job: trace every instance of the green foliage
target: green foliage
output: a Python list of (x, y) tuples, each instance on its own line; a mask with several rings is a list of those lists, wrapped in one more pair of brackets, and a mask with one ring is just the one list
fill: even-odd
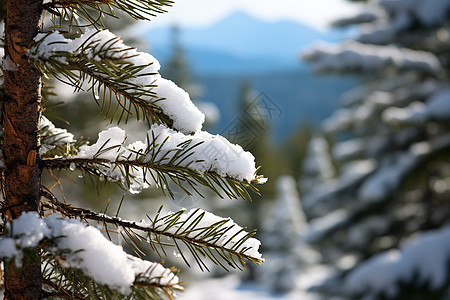
[[(155, 83), (139, 85), (139, 77), (158, 74), (143, 74), (149, 65), (133, 64), (133, 57), (140, 54), (130, 48), (124, 48), (120, 38), (115, 37), (106, 42), (96, 37), (109, 21), (105, 20), (125, 14), (137, 20), (148, 20), (165, 11), (174, 2), (169, 0), (53, 0), (42, 5), (53, 24), (49, 30), (70, 28), (61, 32), (71, 39), (74, 32), (84, 32), (88, 26), (100, 29), (74, 49), (55, 51), (44, 57), (38, 50), (45, 37), (28, 47), (30, 62), (49, 80), (54, 78), (74, 88), (74, 92), (86, 91), (91, 92), (105, 117), (118, 122), (127, 122), (130, 116), (150, 124), (162, 124), (170, 128), (174, 123), (163, 111), (159, 104), (165, 100), (155, 93)], [(40, 127), (42, 152), (37, 161), (42, 169), (46, 169), (59, 186), (62, 179), (54, 175), (53, 170), (70, 169), (100, 180), (116, 181), (124, 188), (129, 188), (136, 183), (141, 185), (154, 184), (166, 194), (173, 197), (172, 182), (188, 195), (196, 193), (202, 196), (202, 188), (207, 187), (221, 197), (251, 199), (248, 190), (259, 193), (253, 184), (260, 183), (261, 176), (250, 182), (220, 175), (212, 171), (199, 172), (191, 165), (200, 161), (191, 159), (200, 143), (194, 144), (190, 138), (166, 153), (160, 152), (167, 139), (157, 145), (157, 136), (147, 136), (145, 150), (117, 154), (116, 159), (104, 159), (102, 155), (110, 151), (117, 151), (123, 145), (106, 146), (109, 140), (90, 158), (77, 158), (80, 148), (88, 143), (84, 138), (73, 139), (73, 135), (63, 129), (57, 128), (47, 120), (44, 126)], [(253, 256), (254, 252), (246, 244), (255, 234), (255, 230), (247, 232), (229, 219), (222, 219), (211, 224), (205, 223), (210, 216), (198, 210), (190, 213), (183, 211), (162, 215), (161, 208), (153, 218), (147, 215), (148, 221), (138, 223), (121, 219), (118, 215), (112, 216), (86, 209), (75, 207), (59, 200), (49, 187), (42, 185), (41, 194), (44, 198), (41, 203), (42, 216), (57, 212), (67, 218), (78, 218), (89, 223), (103, 224), (107, 236), (120, 232), (123, 238), (138, 256), (142, 253), (140, 244), (145, 243), (156, 253), (165, 258), (169, 250), (178, 251), (187, 265), (191, 266), (192, 260), (203, 270), (209, 270), (207, 262), (211, 262), (226, 270), (231, 268), (244, 269), (246, 260), (259, 265), (264, 259)], [(38, 246), (43, 268), (43, 298), (55, 299), (171, 299), (175, 291), (181, 290), (180, 283), (163, 285), (157, 283), (151, 269), (137, 276), (131, 287), (132, 292), (125, 297), (120, 291), (98, 283), (81, 270), (69, 267), (65, 260), (71, 253), (68, 249), (55, 253), (55, 239), (44, 238)], [(42, 87), (43, 114), (68, 124), (57, 112), (64, 102), (53, 102), (56, 95), (48, 80)], [(4, 2), (0, 3), (0, 18), (4, 12)], [(70, 43), (61, 39), (52, 45)], [(47, 32), (46, 38), (54, 32)]]
[(270, 138), (270, 120), (264, 118), (257, 105), (256, 100), (257, 95), (255, 91), (252, 87), (249, 81), (243, 81), (240, 87), (238, 102), (238, 106), (236, 110), (239, 115), (239, 121), (235, 130), (239, 133), (233, 142), (242, 145), (243, 148), (253, 154), (261, 164), (265, 174), (269, 174), (271, 179), (267, 184), (261, 186), (261, 193), (270, 198), (275, 196), (275, 182), (277, 177), (285, 172), (287, 167), (286, 162), (279, 154), (279, 149), (275, 149)]
[[(188, 213), (184, 209), (174, 213), (162, 215), (162, 205), (153, 218), (147, 215), (148, 221), (138, 223), (120, 218), (117, 211), (116, 216), (109, 216), (103, 213), (102, 214), (58, 202), (51, 194), (47, 193), (46, 197), (50, 200), (48, 205), (64, 215), (102, 223), (109, 236), (120, 230), (123, 238), (136, 254), (143, 255), (140, 244), (144, 242), (149, 244), (152, 250), (161, 257), (166, 257), (174, 251), (178, 252), (187, 266), (191, 266), (190, 259), (184, 252), (190, 253), (193, 260), (202, 271), (209, 269), (204, 260), (210, 261), (228, 271), (229, 268), (241, 269), (246, 266), (244, 259), (257, 264), (261, 264), (263, 260), (248, 253), (249, 249), (242, 244), (255, 235), (256, 229), (246, 233), (245, 228), (239, 228), (231, 219), (226, 218), (206, 226), (201, 226), (206, 213), (198, 209)], [(112, 231), (107, 225), (114, 227)]]
[(120, 170), (121, 175), (125, 178), (124, 186), (129, 188), (136, 179), (135, 174), (142, 175), (143, 183), (150, 184), (154, 183), (173, 198), (173, 194), (168, 181), (175, 183), (181, 190), (190, 195), (194, 192), (202, 196), (198, 185), (208, 187), (221, 197), (252, 199), (247, 189), (259, 192), (251, 183), (244, 180), (240, 181), (230, 177), (223, 177), (214, 172), (201, 173), (190, 167), (190, 165), (197, 162), (189, 158), (195, 153), (195, 149), (200, 143), (192, 144), (192, 139), (177, 145), (173, 151), (161, 154), (163, 146), (169, 139), (165, 139), (161, 144), (155, 143), (157, 136), (147, 137), (147, 146), (144, 152), (132, 152), (128, 156), (118, 155), (114, 161), (98, 158), (103, 154), (117, 149), (120, 145), (109, 147), (102, 146), (91, 158), (73, 158), (68, 156), (85, 142), (79, 141), (65, 148), (66, 152), (59, 152), (59, 156), (65, 156), (65, 158), (49, 158), (41, 161), (46, 168), (57, 169), (69, 168), (73, 170), (77, 169), (85, 173), (105, 179), (113, 180), (110, 176), (111, 171)]
[[(41, 243), (41, 247), (42, 251), (41, 256), (43, 268), (43, 294), (46, 299), (63, 299), (67, 298), (74, 299), (153, 299), (158, 300), (167, 298), (172, 299), (174, 291), (182, 291), (181, 285), (169, 283), (165, 285), (158, 283), (157, 279), (153, 274), (154, 268), (150, 268), (145, 272), (136, 277), (135, 281), (131, 288), (131, 293), (125, 296), (118, 291), (97, 283), (90, 277), (86, 275), (80, 270), (65, 266), (65, 259), (70, 252), (67, 250), (56, 253), (52, 250), (53, 240), (46, 240)], [(49, 251), (44, 250), (49, 249)]]
[(287, 158), (289, 162), (286, 164), (290, 167), (289, 173), (292, 174), (295, 179), (299, 180), (301, 174), (300, 173), (301, 168), (298, 166), (302, 165), (307, 153), (307, 146), (312, 137), (314, 129), (312, 125), (307, 123), (301, 125), (297, 131), (287, 140), (283, 146), (282, 150), (283, 156)]
[(158, 14), (166, 12), (165, 7), (171, 6), (174, 2), (171, 0), (138, 0), (134, 1), (120, 0), (62, 0), (58, 1), (53, 1), (44, 6), (52, 15), (52, 20), (55, 25), (63, 25), (64, 20), (68, 20), (72, 26), (81, 27), (85, 27), (79, 20), (85, 21), (90, 25), (98, 27), (104, 27), (103, 18), (108, 17), (118, 18), (114, 10), (117, 9), (129, 15), (133, 18), (139, 20), (150, 20)]
[(47, 252), (43, 257), (43, 278), (44, 297), (47, 299), (65, 299), (63, 298), (75, 299), (149, 299), (153, 300), (172, 299), (174, 290), (182, 291), (181, 287), (175, 287), (170, 285), (166, 286), (149, 282), (153, 278), (151, 269), (137, 277), (130, 294), (125, 296), (118, 291), (97, 283), (91, 278), (79, 270), (62, 266), (63, 259)]
[[(150, 74), (139, 74), (148, 65), (136, 65), (126, 60), (132, 57), (125, 54), (123, 49), (116, 47), (121, 42), (119, 37), (108, 41), (102, 47), (98, 47), (99, 43), (95, 36), (98, 32), (72, 52), (61, 51), (54, 54), (47, 59), (38, 58), (37, 54), (39, 43), (34, 46), (35, 53), (31, 52), (30, 56), (36, 58), (33, 62), (36, 68), (47, 76), (53, 76), (59, 80), (74, 87), (75, 91), (82, 91), (84, 85), (89, 85), (89, 89), (93, 94), (94, 98), (101, 107), (103, 113), (111, 118), (118, 117), (118, 122), (128, 120), (129, 115), (135, 115), (138, 120), (142, 119), (150, 123), (156, 122), (171, 125), (173, 121), (166, 116), (158, 105), (158, 101), (164, 101), (153, 92), (155, 85), (151, 84), (143, 86), (132, 82), (133, 79)], [(113, 107), (113, 100), (118, 103)]]

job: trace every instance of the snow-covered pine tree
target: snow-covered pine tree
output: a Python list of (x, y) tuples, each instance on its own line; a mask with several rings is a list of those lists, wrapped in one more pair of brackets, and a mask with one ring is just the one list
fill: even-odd
[(302, 175), (302, 179), (300, 183), (300, 188), (303, 194), (311, 195), (313, 190), (315, 191), (320, 191), (316, 187), (333, 179), (335, 175), (335, 168), (329, 150), (330, 146), (327, 140), (323, 136), (317, 135), (312, 137), (308, 143), (306, 154), (301, 170)]
[(264, 222), (261, 227), (262, 231), (263, 251), (267, 262), (263, 265), (258, 273), (260, 281), (267, 287), (277, 292), (287, 292), (296, 288), (299, 284), (299, 274), (306, 272), (309, 267), (318, 261), (320, 256), (314, 251), (302, 240), (302, 236), (307, 226), (307, 222), (301, 207), (295, 179), (290, 176), (284, 175), (277, 178), (277, 197), (270, 205), (264, 218)]
[(324, 130), (340, 134), (341, 140), (333, 148), (331, 152), (339, 167), (336, 178), (325, 182), (304, 196), (307, 212), (312, 219), (308, 239), (322, 247), (330, 263), (341, 271), (335, 279), (322, 287), (323, 291), (346, 298), (363, 296), (367, 299), (449, 299), (449, 269), (448, 222), (450, 214), (448, 199), (450, 188), (449, 181), (450, 119), (449, 42), (450, 0), (382, 0), (378, 1), (364, 1), (368, 7), (361, 14), (337, 21), (336, 26), (359, 25), (360, 31), (354, 40), (349, 40), (333, 45), (317, 45), (302, 56), (319, 72), (356, 73), (365, 83), (342, 97), (342, 106), (323, 125)]
[[(174, 2), (167, 0), (44, 0), (7, 0), (4, 44), (2, 48), (2, 143), (1, 180), (3, 220), (0, 253), (4, 266), (4, 299), (39, 299), (43, 298), (98, 299), (161, 299), (165, 295), (170, 298), (180, 288), (180, 282), (173, 270), (128, 254), (103, 235), (97, 227), (102, 227), (109, 237), (116, 231), (138, 254), (140, 241), (148, 243), (153, 250), (162, 256), (177, 250), (188, 265), (192, 264), (182, 254), (188, 250), (200, 268), (206, 268), (206, 259), (225, 268), (243, 268), (245, 260), (260, 264), (263, 260), (258, 252), (259, 242), (253, 238), (255, 231), (247, 232), (228, 218), (222, 218), (198, 209), (165, 214), (160, 211), (148, 212), (147, 219), (138, 222), (121, 219), (118, 214), (109, 215), (73, 206), (61, 200), (40, 182), (43, 172), (65, 169), (117, 183), (135, 193), (153, 184), (171, 196), (170, 186), (176, 185), (186, 193), (197, 193), (201, 186), (209, 188), (224, 198), (249, 198), (248, 190), (257, 191), (253, 184), (265, 182), (256, 172), (254, 157), (221, 137), (201, 131), (204, 116), (191, 102), (187, 93), (158, 74), (160, 66), (155, 58), (126, 45), (116, 36), (103, 27), (103, 18), (117, 18), (116, 11), (121, 11), (138, 20), (150, 20)], [(41, 97), (51, 101), (54, 93), (40, 80), (44, 78), (55, 78), (74, 87), (75, 92), (83, 90), (91, 91), (104, 114), (120, 124), (133, 116), (149, 126), (140, 140), (128, 141), (126, 131), (114, 126), (100, 133), (97, 141), (91, 145), (76, 139), (67, 130), (56, 127), (42, 114)]]

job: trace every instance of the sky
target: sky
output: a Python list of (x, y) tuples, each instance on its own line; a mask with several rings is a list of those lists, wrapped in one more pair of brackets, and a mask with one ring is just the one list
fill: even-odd
[(146, 28), (164, 26), (170, 24), (176, 24), (182, 27), (202, 27), (210, 25), (236, 11), (243, 11), (257, 18), (268, 21), (288, 20), (300, 22), (320, 30), (325, 30), (328, 24), (338, 16), (345, 15), (350, 15), (358, 9), (356, 5), (344, 0), (175, 0), (173, 7), (167, 9), (169, 13), (160, 15), (146, 26)]

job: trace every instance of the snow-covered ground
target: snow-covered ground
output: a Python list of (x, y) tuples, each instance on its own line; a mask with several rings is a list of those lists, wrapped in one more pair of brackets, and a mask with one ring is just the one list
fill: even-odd
[(306, 292), (307, 288), (322, 281), (326, 276), (330, 274), (330, 270), (325, 267), (317, 265), (309, 268), (302, 272), (297, 279), (297, 288), (293, 291), (287, 294), (279, 294), (269, 291), (268, 288), (261, 284), (243, 282), (238, 274), (232, 274), (222, 278), (204, 279), (192, 283), (185, 286), (186, 291), (178, 295), (178, 300), (208, 300), (212, 299), (219, 300), (297, 300), (318, 300), (322, 299), (317, 295)]
[(301, 299), (308, 300), (317, 298), (304, 298), (294, 294), (284, 295), (279, 295), (271, 293), (262, 286), (257, 284), (243, 283), (237, 275), (231, 275), (224, 278), (204, 280), (193, 284), (186, 287), (186, 292), (179, 294), (179, 300), (210, 300), (212, 296), (216, 300), (232, 300), (236, 299), (243, 300), (270, 300), (274, 299), (285, 300)]

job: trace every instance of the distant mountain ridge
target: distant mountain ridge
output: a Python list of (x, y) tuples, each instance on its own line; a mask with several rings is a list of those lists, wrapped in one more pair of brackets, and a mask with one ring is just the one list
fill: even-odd
[[(241, 12), (236, 12), (208, 28), (194, 29), (183, 29), (180, 36), (181, 42), (194, 69), (199, 74), (212, 73), (216, 74), (231, 73), (258, 73), (266, 71), (292, 70), (300, 67), (298, 56), (302, 48), (310, 44), (317, 39), (332, 41), (339, 40), (344, 34), (339, 31), (320, 32), (310, 27), (295, 22), (283, 21), (272, 23), (262, 21)], [(170, 57), (170, 27), (152, 29), (144, 35), (150, 45), (152, 54), (163, 62)]]
[[(222, 133), (237, 115), (239, 91), (243, 81), (249, 82), (257, 94), (263, 92), (282, 109), (284, 115), (271, 121), (271, 135), (274, 140), (279, 141), (287, 138), (301, 123), (308, 122), (317, 124), (337, 108), (339, 94), (355, 85), (355, 80), (338, 77), (319, 77), (310, 73), (308, 66), (300, 61), (299, 56), (301, 49), (319, 39), (331, 42), (340, 40), (346, 33), (338, 31), (320, 32), (307, 26), (294, 22), (283, 21), (271, 23), (262, 21), (242, 13), (235, 13), (207, 28), (197, 29), (180, 29), (180, 41), (186, 52), (186, 56), (195, 76), (194, 82), (201, 86), (202, 94), (197, 100), (216, 103), (221, 113), (221, 120), (210, 130), (215, 133)], [(160, 61), (163, 69), (171, 53), (171, 27), (149, 30), (145, 36), (151, 48), (150, 52)]]

